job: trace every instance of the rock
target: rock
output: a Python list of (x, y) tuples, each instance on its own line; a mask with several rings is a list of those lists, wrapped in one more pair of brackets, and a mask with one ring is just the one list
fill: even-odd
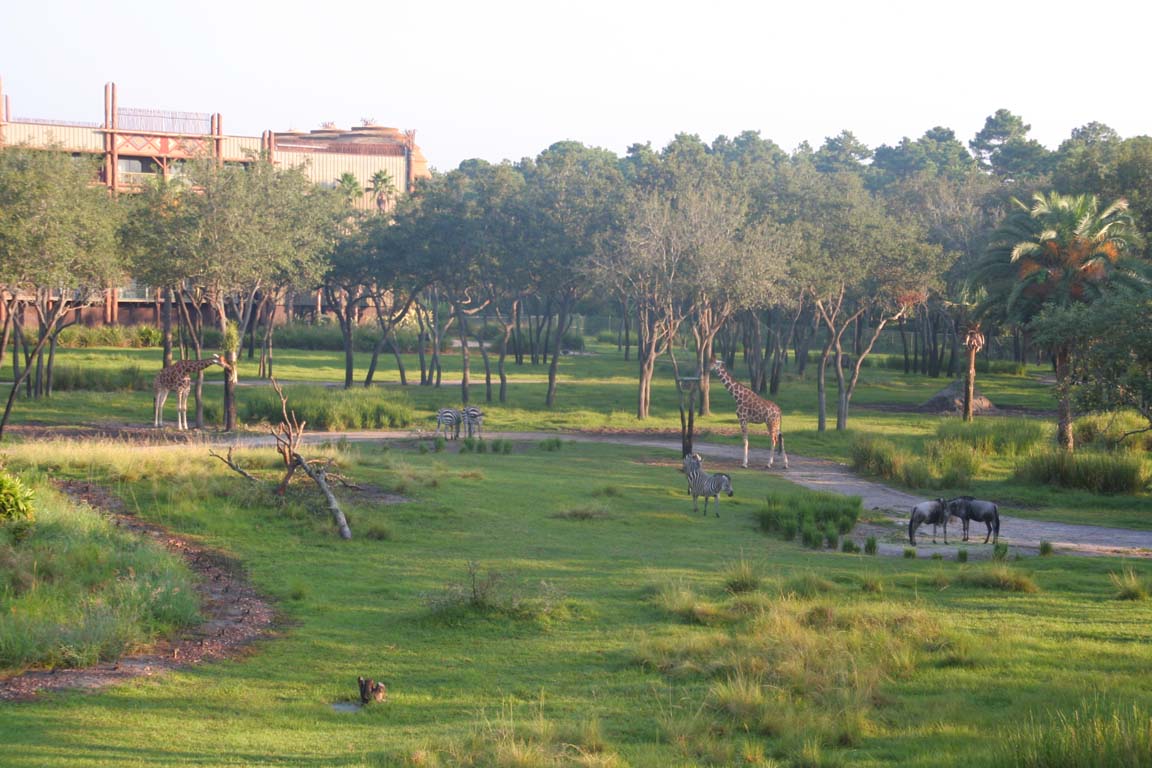
[[(931, 413), (963, 413), (964, 385), (963, 380), (957, 380), (950, 384), (921, 406), (919, 410)], [(993, 413), (997, 410), (993, 403), (976, 389), (973, 398), (973, 414)]]

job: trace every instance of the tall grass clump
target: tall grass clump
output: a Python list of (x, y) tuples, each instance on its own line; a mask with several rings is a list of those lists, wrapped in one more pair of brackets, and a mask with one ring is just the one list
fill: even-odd
[(1047, 431), (1044, 425), (1034, 420), (1014, 418), (1006, 419), (985, 417), (969, 423), (961, 420), (950, 419), (942, 422), (937, 429), (937, 439), (946, 442), (959, 442), (970, 446), (983, 456), (1002, 455), (1014, 456), (1024, 454), (1036, 447), (1047, 438)]
[[(734, 732), (773, 739), (775, 753), (788, 765), (803, 765), (804, 750), (815, 745), (825, 752), (823, 765), (838, 764), (844, 756), (840, 749), (860, 744), (873, 727), (874, 709), (883, 687), (889, 680), (909, 676), (951, 637), (935, 620), (919, 609), (888, 602), (867, 602), (845, 605), (820, 596), (806, 597), (790, 593), (761, 602), (757, 611), (739, 611), (726, 604), (719, 605), (717, 626), (642, 641), (637, 650), (636, 663), (664, 674), (673, 683), (705, 682), (709, 688), (701, 701), (670, 702), (671, 711), (660, 719), (666, 736), (689, 756), (710, 753), (714, 734)], [(732, 604), (742, 597), (730, 596)]]
[(1109, 578), (1116, 591), (1116, 600), (1142, 601), (1147, 600), (1152, 589), (1147, 580), (1138, 575), (1132, 568), (1128, 567), (1121, 573), (1109, 572)]
[(1148, 466), (1139, 455), (1085, 451), (1073, 453), (1057, 448), (1031, 454), (1017, 465), (1015, 476), (1017, 480), (1036, 485), (1054, 485), (1105, 494), (1136, 494), (1143, 491), (1150, 481)]
[(996, 742), (998, 746), (993, 765), (997, 768), (1080, 768), (1084, 766), (1123, 766), (1127, 768), (1149, 768), (1152, 764), (1152, 713), (1136, 705), (1123, 706), (1098, 699), (1075, 709), (1072, 713), (1056, 712), (1042, 716), (1030, 715), (1022, 724), (1008, 728)]
[(839, 536), (849, 533), (855, 526), (861, 510), (861, 501), (859, 497), (846, 497), (829, 493), (800, 490), (793, 493), (769, 496), (758, 514), (759, 527), (764, 532), (774, 534), (787, 541), (794, 541), (799, 533), (803, 545), (818, 549), (823, 546), (836, 547)]
[(149, 390), (152, 386), (152, 376), (144, 373), (138, 364), (129, 365), (114, 369), (91, 368), (80, 366), (55, 364), (53, 368), (52, 385), (54, 391), (75, 391), (124, 392)]
[(0, 530), (0, 616), (0, 670), (13, 671), (35, 666), (60, 667), (84, 666), (116, 657), (135, 645), (199, 621), (199, 607), (190, 572), (178, 558), (123, 531), (88, 507), (77, 506), (45, 486), (36, 486), (38, 522), (27, 537), (18, 543)]
[[(306, 421), (309, 427), (324, 430), (403, 428), (410, 425), (414, 418), (413, 408), (407, 396), (378, 389), (358, 389), (346, 390), (314, 386), (284, 387), (290, 408), (301, 421)], [(241, 417), (244, 421), (278, 423), (282, 418), (282, 404), (275, 392), (267, 388), (253, 388), (244, 391), (240, 405)]]

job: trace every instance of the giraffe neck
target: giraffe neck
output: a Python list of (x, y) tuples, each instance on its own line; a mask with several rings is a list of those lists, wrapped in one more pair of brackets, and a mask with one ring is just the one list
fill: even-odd
[(201, 360), (185, 361), (180, 364), (181, 370), (187, 373), (196, 373), (218, 363), (214, 358), (207, 358)]
[(737, 392), (743, 388), (730, 374), (723, 366), (717, 367), (717, 374), (720, 378), (726, 389), (733, 397), (737, 397)]

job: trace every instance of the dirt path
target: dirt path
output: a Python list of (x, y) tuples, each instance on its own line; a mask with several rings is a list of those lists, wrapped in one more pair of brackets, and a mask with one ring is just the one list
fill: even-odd
[[(749, 454), (749, 470), (741, 469), (742, 446), (709, 443), (696, 440), (694, 447), (714, 468), (722, 466), (733, 474), (737, 490), (739, 473), (746, 471), (771, 472), (807, 488), (861, 497), (864, 510), (880, 513), (889, 521), (889, 525), (861, 524), (852, 534), (861, 542), (869, 536), (876, 536), (882, 554), (902, 555), (907, 545), (907, 523), (911, 507), (931, 496), (911, 494), (859, 477), (844, 465), (829, 460), (789, 455), (789, 469), (783, 470), (778, 457), (774, 469), (767, 469), (768, 451), (752, 448)], [(1152, 557), (1152, 531), (1138, 531), (1108, 527), (1039, 521), (1001, 514), (1000, 540), (1022, 554), (1036, 554), (1042, 542), (1050, 542), (1055, 552), (1066, 554)], [(680, 451), (680, 436), (662, 435), (521, 432), (491, 432), (484, 437), (517, 440), (541, 440), (558, 437), (569, 441), (601, 442)], [(945, 545), (941, 536), (933, 545), (930, 530), (928, 536), (918, 536), (917, 551), (919, 556), (929, 557), (938, 552), (947, 557), (955, 557), (960, 537), (959, 523), (954, 521), (949, 532), (950, 545)], [(313, 442), (330, 441), (339, 436), (356, 442), (417, 437), (418, 433), (394, 431), (390, 432), (346, 432), (339, 435), (312, 433), (306, 439)], [(971, 526), (971, 557), (985, 556), (992, 548), (981, 545), (987, 528), (978, 523)]]
[(61, 489), (113, 519), (116, 524), (152, 540), (183, 558), (196, 575), (204, 619), (202, 623), (170, 640), (165, 640), (115, 661), (80, 669), (35, 670), (0, 680), (0, 701), (29, 700), (42, 691), (70, 689), (94, 689), (135, 677), (152, 675), (170, 669), (216, 659), (232, 658), (242, 655), (251, 642), (271, 631), (274, 615), (273, 607), (251, 586), (238, 563), (221, 554), (171, 534), (162, 528), (142, 521), (127, 511), (122, 501), (103, 488), (82, 482), (61, 483)]

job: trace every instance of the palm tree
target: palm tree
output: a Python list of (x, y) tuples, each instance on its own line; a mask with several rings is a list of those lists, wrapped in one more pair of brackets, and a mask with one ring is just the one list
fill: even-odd
[(391, 201), (395, 194), (395, 188), (393, 178), (386, 170), (380, 169), (375, 172), (370, 179), (369, 191), (374, 195), (377, 208), (380, 214), (386, 212)]
[(353, 173), (349, 172), (344, 172), (341, 176), (336, 179), (335, 188), (340, 195), (347, 201), (349, 205), (353, 205), (363, 196), (364, 192), (363, 188)]
[[(1142, 241), (1124, 199), (1119, 199), (1101, 210), (1094, 195), (1063, 195), (1055, 193), (1035, 193), (1031, 207), (1013, 198), (1015, 209), (992, 235), (990, 248), (975, 270), (972, 281), (986, 289), (986, 298), (977, 309), (977, 317), (995, 317), (1027, 327), (1044, 309), (1057, 309), (1094, 301), (1109, 283), (1126, 281), (1138, 274), (1128, 256), (1137, 253)], [(1070, 452), (1074, 448), (1071, 427), (1071, 365), (1072, 341), (1054, 343), (1052, 350), (1056, 371), (1059, 421), (1058, 442)]]

